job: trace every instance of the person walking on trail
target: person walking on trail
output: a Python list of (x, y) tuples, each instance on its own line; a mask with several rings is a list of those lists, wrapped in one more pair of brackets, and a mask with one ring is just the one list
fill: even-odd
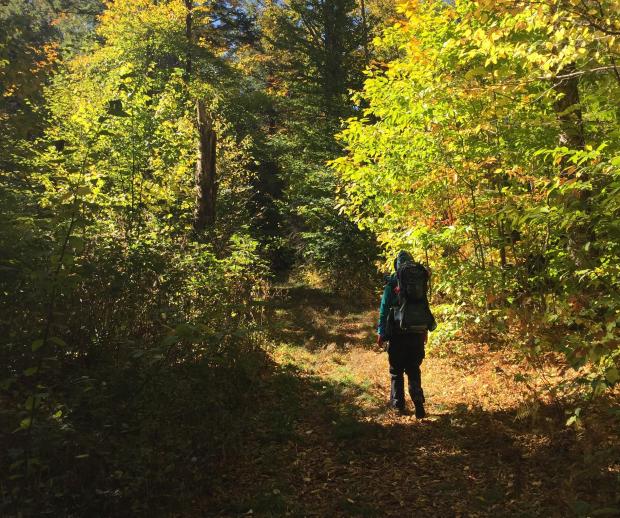
[(426, 414), (424, 406), (425, 399), (421, 381), (421, 364), (425, 356), (425, 346), (429, 332), (437, 327), (428, 302), (428, 290), (430, 279), (430, 271), (421, 264), (414, 261), (411, 255), (405, 251), (400, 251), (394, 261), (394, 273), (387, 278), (381, 302), (378, 329), (377, 343), (381, 346), (388, 342), (387, 348), (391, 381), (390, 406), (400, 413), (406, 413), (404, 382), (404, 373), (407, 373), (409, 394), (414, 404), (416, 418), (424, 418)]

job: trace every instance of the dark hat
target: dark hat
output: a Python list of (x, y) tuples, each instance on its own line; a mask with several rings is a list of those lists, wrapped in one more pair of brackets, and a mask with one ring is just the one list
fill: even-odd
[(394, 260), (394, 267), (395, 271), (405, 262), (409, 261), (413, 261), (412, 255), (407, 252), (408, 251), (401, 250), (397, 255), (395, 259)]

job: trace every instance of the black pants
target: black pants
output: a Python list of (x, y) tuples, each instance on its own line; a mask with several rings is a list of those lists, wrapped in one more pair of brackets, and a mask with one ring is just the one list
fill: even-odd
[(409, 395), (414, 402), (424, 402), (424, 395), (421, 384), (421, 373), (420, 366), (425, 356), (424, 338), (424, 334), (418, 333), (415, 334), (395, 336), (389, 341), (388, 352), (391, 380), (391, 396), (390, 401), (392, 406), (400, 408), (405, 407), (404, 377), (404, 373), (407, 373), (408, 381)]

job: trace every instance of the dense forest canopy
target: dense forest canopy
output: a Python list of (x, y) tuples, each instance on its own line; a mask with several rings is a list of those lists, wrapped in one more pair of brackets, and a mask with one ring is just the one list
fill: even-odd
[[(0, 514), (88, 514), (101, 507), (112, 516), (128, 504), (136, 514), (175, 502), (165, 485), (190, 468), (171, 468), (187, 446), (207, 436), (214, 445), (225, 443), (237, 409), (248, 403), (241, 387), (257, 379), (268, 344), (264, 324), (273, 287), (285, 281), (315, 283), (358, 300), (374, 298), (397, 250), (408, 249), (432, 270), (431, 294), (440, 325), (429, 345), (446, 351), (454, 338), (478, 335), (533, 365), (556, 364), (563, 374), (547, 386), (549, 394), (566, 402), (569, 424), (579, 426), (585, 399), (617, 397), (620, 355), (620, 14), (619, 0), (485, 1), (393, 0), (208, 0), (4, 0), (0, 5), (0, 431), (2, 441)], [(155, 460), (144, 452), (157, 443), (166, 443), (166, 452)]]

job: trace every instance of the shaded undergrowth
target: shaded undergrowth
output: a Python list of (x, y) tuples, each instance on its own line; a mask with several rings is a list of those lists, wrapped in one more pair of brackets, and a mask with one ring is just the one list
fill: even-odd
[[(63, 449), (53, 454), (58, 461), (45, 476), (58, 490), (57, 501), (36, 501), (31, 493), (20, 495), (29, 514), (79, 516), (243, 516), (601, 516), (617, 514), (620, 452), (616, 432), (594, 426), (580, 431), (566, 427), (554, 408), (541, 405), (535, 416), (518, 416), (518, 400), (497, 380), (481, 380), (485, 361), (479, 360), (474, 370), (449, 358), (429, 357), (422, 366), (430, 418), (420, 421), (411, 416), (396, 416), (387, 409), (387, 357), (373, 347), (374, 310), (318, 290), (300, 287), (282, 290), (266, 310), (267, 329), (255, 336), (261, 347), (245, 348), (243, 353), (215, 363), (215, 356), (165, 369), (145, 384), (142, 379), (126, 379), (122, 394), (143, 386), (140, 396), (132, 399), (117, 398), (115, 404), (92, 406), (110, 409), (104, 416), (89, 411), (88, 400), (116, 396), (94, 376), (83, 407), (75, 406), (71, 430), (64, 430), (48, 444)], [(491, 411), (470, 388), (485, 382), (503, 398)], [(118, 373), (129, 377), (131, 368)]]

